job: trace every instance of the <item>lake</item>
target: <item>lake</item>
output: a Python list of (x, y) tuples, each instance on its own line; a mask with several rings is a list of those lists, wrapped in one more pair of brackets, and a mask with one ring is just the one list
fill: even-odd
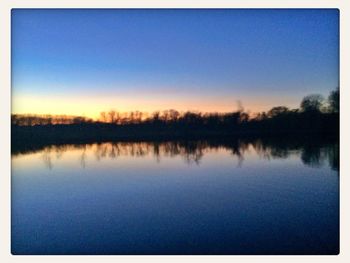
[(291, 142), (255, 139), (257, 140), (206, 141), (124, 142), (109, 142), (85, 144), (47, 145), (12, 151), (12, 254), (172, 254), (339, 254), (339, 147), (338, 143), (307, 140)]

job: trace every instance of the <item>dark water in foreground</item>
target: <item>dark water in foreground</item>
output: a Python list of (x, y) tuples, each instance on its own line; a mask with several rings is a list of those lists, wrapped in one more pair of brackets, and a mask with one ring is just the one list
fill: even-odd
[(267, 143), (259, 141), (246, 143), (241, 141), (221, 143), (211, 143), (206, 141), (151, 143), (109, 143), (81, 145), (48, 146), (41, 150), (12, 154), (12, 254), (337, 254), (339, 246), (339, 180), (338, 167), (339, 157), (337, 144), (295, 144), (291, 145)]

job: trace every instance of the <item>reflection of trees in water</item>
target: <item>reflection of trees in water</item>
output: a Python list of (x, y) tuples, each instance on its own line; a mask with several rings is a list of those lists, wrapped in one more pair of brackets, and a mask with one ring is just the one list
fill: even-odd
[[(177, 147), (175, 147), (176, 152), (182, 156), (184, 160), (187, 164), (192, 164), (194, 163), (198, 165), (200, 164), (200, 161), (204, 155), (205, 150), (208, 148), (208, 145), (202, 142), (199, 142), (191, 141), (189, 142), (185, 142), (181, 144), (177, 145)], [(175, 153), (172, 154), (175, 155)]]
[[(194, 164), (199, 165), (203, 157), (207, 153), (212, 151), (227, 150), (238, 160), (238, 166), (243, 165), (245, 152), (252, 150), (261, 157), (268, 160), (273, 159), (286, 159), (292, 154), (296, 154), (300, 156), (302, 162), (306, 165), (313, 167), (320, 167), (328, 160), (329, 166), (335, 170), (339, 170), (339, 145), (334, 143), (325, 144), (309, 143), (266, 141), (260, 139), (252, 141), (239, 140), (223, 141), (208, 141), (204, 140), (198, 141), (179, 141), (157, 142), (121, 142), (105, 143), (53, 146), (45, 147), (42, 151), (42, 158), (47, 168), (52, 170), (54, 157), (58, 160), (62, 158), (63, 154), (68, 151), (75, 150), (81, 151), (79, 159), (81, 167), (85, 168), (87, 161), (87, 152), (90, 150), (98, 161), (108, 158), (115, 159), (121, 156), (141, 157), (152, 156), (159, 162), (165, 157), (172, 157), (180, 156), (186, 163), (190, 165)], [(52, 158), (51, 153), (56, 155)]]
[(308, 146), (303, 148), (302, 150), (301, 159), (303, 162), (303, 163), (308, 165), (312, 167), (320, 167), (325, 164), (324, 163), (326, 157), (324, 153), (320, 147), (315, 147), (311, 145)]
[(63, 155), (64, 151), (62, 148), (58, 147), (56, 147), (55, 150), (56, 155), (56, 159), (59, 159), (57, 160), (61, 159), (62, 155)]
[(240, 140), (234, 140), (230, 142), (229, 143), (222, 146), (220, 146), (220, 148), (229, 149), (231, 153), (232, 156), (237, 157), (238, 162), (237, 167), (241, 167), (243, 163), (244, 159), (244, 156), (245, 152), (249, 149), (250, 143)]
[(276, 145), (272, 146), (271, 144), (266, 143), (259, 139), (252, 143), (252, 144), (257, 154), (261, 157), (268, 160), (273, 159), (287, 159), (295, 148), (290, 145), (286, 145), (280, 144), (282, 145)]
[(339, 157), (339, 144), (334, 144), (336, 145), (330, 145), (327, 149), (327, 154), (330, 167), (334, 170), (339, 170), (339, 164), (340, 166)]
[(47, 148), (43, 150), (42, 157), (45, 167), (49, 169), (50, 171), (53, 167), (53, 165), (51, 155), (51, 149), (49, 148)]
[(149, 152), (149, 145), (148, 145), (144, 143), (130, 143), (121, 142), (117, 143), (103, 143), (95, 144), (94, 154), (97, 160), (100, 160), (107, 157), (111, 159), (114, 159), (120, 156), (126, 156), (141, 157), (147, 155)]
[(86, 150), (87, 146), (85, 145), (84, 145), (83, 150), (80, 157), (80, 164), (82, 168), (85, 168), (86, 166)]
[(195, 163), (199, 164), (200, 159), (203, 157), (204, 153), (203, 151), (207, 148), (207, 145), (200, 142), (196, 142), (156, 142), (152, 143), (140, 142), (136, 142), (132, 143), (128, 142), (110, 143), (105, 143), (97, 144), (94, 151), (97, 161), (107, 157), (114, 159), (120, 156), (143, 157), (148, 155), (152, 155), (159, 163), (163, 157), (169, 157), (182, 156), (184, 160), (188, 163)]
[(288, 158), (293, 154), (299, 154), (302, 162), (306, 165), (312, 167), (318, 168), (324, 166), (327, 160), (329, 165), (333, 170), (339, 170), (339, 144), (335, 143), (329, 143), (321, 144), (310, 141), (302, 144), (294, 143), (280, 143), (273, 144), (260, 141), (262, 140), (258, 140), (252, 143), (255, 150), (260, 156), (266, 159), (284, 159)]
[(65, 152), (72, 150), (80, 150), (82, 151), (79, 159), (80, 164), (84, 169), (86, 166), (86, 159), (87, 155), (86, 154), (86, 150), (89, 149), (89, 145), (86, 145), (82, 144), (80, 145), (62, 145), (56, 146), (54, 145), (46, 147), (42, 150), (41, 151), (42, 155), (42, 159), (44, 163), (45, 167), (46, 167), (51, 170), (54, 167), (53, 162), (54, 159), (59, 160), (61, 159)]
[(304, 164), (308, 165), (312, 167), (320, 167), (324, 165), (327, 160), (329, 165), (333, 170), (339, 171), (339, 145), (337, 144), (332, 144), (324, 147), (311, 146), (303, 148), (301, 158)]

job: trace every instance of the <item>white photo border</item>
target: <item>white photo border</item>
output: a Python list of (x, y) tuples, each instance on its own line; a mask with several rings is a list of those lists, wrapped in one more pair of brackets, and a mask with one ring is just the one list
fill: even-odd
[[(250, 0), (241, 1), (229, 0), (196, 0), (190, 1), (176, 0), (92, 0), (0, 0), (0, 67), (1, 71), (0, 86), (0, 177), (0, 203), (1, 207), (0, 228), (0, 262), (7, 262), (85, 262), (115, 262), (116, 260), (126, 262), (165, 262), (187, 261), (210, 262), (229, 262), (233, 261), (240, 262), (305, 262), (350, 262), (350, 154), (349, 140), (350, 130), (349, 116), (350, 108), (350, 103), (346, 104), (346, 98), (350, 99), (349, 76), (347, 72), (350, 68), (349, 58), (350, 54), (350, 1), (344, 0)], [(66, 256), (15, 256), (11, 254), (11, 239), (10, 235), (11, 227), (10, 221), (11, 213), (10, 197), (11, 193), (10, 117), (11, 113), (11, 12), (12, 8), (338, 8), (340, 12), (340, 116), (341, 123), (340, 128), (340, 254), (336, 256), (202, 256)]]

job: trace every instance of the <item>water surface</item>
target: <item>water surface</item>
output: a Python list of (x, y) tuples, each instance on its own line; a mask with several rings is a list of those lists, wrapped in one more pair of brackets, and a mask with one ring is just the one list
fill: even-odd
[(53, 145), (13, 152), (12, 159), (12, 254), (337, 254), (339, 247), (339, 202), (338, 145), (333, 143), (275, 143), (258, 140), (247, 142), (237, 140), (229, 142), (194, 141), (170, 142), (116, 142), (70, 145)]

